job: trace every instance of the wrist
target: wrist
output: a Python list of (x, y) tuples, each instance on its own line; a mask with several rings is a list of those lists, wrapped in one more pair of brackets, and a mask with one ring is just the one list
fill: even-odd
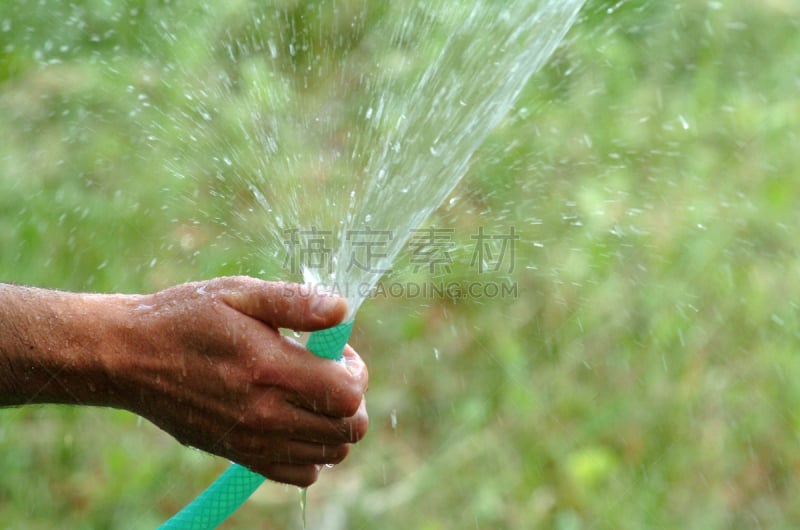
[(0, 292), (0, 368), (5, 372), (0, 378), (0, 405), (18, 405), (32, 403), (57, 403), (98, 405), (115, 404), (116, 391), (112, 371), (119, 366), (114, 357), (121, 349), (119, 333), (123, 305), (117, 295), (82, 294), (4, 285)]

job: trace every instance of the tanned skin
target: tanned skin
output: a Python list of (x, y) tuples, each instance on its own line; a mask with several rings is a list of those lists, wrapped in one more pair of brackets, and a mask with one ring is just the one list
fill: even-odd
[(342, 298), (312, 292), (300, 285), (256, 280), (248, 277), (229, 277), (179, 285), (153, 294), (141, 295), (74, 293), (0, 284), (0, 407), (50, 403), (105, 406), (125, 409), (147, 418), (181, 442), (235, 461), (275, 481), (306, 487), (317, 480), (322, 465), (340, 463), (367, 431), (368, 421), (364, 398), (368, 380), (367, 366), (350, 346), (345, 347), (343, 364), (315, 357), (301, 345), (278, 332), (279, 328), (310, 332), (334, 326), (344, 319), (348, 306)]

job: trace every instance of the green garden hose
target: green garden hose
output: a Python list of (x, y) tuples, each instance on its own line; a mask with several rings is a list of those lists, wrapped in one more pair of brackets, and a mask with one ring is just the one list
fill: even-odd
[[(159, 527), (159, 530), (213, 530), (242, 505), (263, 482), (265, 478), (243, 466), (233, 463), (225, 472), (192, 502)], [(353, 321), (348, 321), (331, 328), (311, 333), (306, 348), (319, 357), (334, 360), (341, 360), (344, 348), (352, 331)]]

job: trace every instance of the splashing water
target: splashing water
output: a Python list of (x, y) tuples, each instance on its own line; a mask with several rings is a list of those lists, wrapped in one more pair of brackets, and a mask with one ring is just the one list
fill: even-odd
[[(574, 20), (583, 0), (556, 0), (497, 2), (485, 0), (469, 4), (424, 6), (420, 3), (379, 3), (377, 23), (367, 31), (368, 4), (321, 2), (291, 9), (256, 12), (236, 30), (228, 30), (217, 51), (231, 60), (197, 95), (187, 94), (187, 99), (199, 103), (189, 121), (202, 125), (215, 121), (213, 105), (201, 103), (208, 94), (215, 94), (217, 101), (237, 103), (232, 106), (222, 125), (203, 127), (190, 137), (210, 136), (197, 144), (212, 146), (209, 154), (196, 150), (191, 158), (214, 171), (210, 193), (229, 202), (243, 196), (245, 208), (231, 208), (240, 222), (242, 239), (260, 244), (262, 256), (270, 261), (280, 254), (276, 242), (287, 251), (283, 266), (293, 273), (302, 272), (304, 280), (347, 297), (351, 319), (370, 290), (388, 269), (410, 236), (452, 191), (467, 169), (472, 154), (505, 115), (530, 76), (546, 61)], [(303, 525), (306, 529), (306, 490), (300, 498)], [(384, 49), (384, 54), (371, 55), (373, 49)]]
[(307, 488), (300, 488), (300, 504), (301, 516), (302, 530), (307, 530)]
[[(472, 154), (506, 114), (531, 75), (546, 61), (574, 20), (584, 0), (557, 0), (496, 2), (485, 0), (467, 3), (418, 3), (316, 2), (309, 6), (255, 11), (233, 21), (214, 51), (226, 59), (220, 70), (198, 80), (198, 89), (186, 94), (194, 109), (181, 114), (176, 124), (191, 131), (188, 156), (174, 167), (176, 174), (209, 174), (209, 193), (219, 198), (227, 215), (226, 230), (253, 244), (263, 260), (281, 261), (287, 273), (303, 275), (304, 280), (336, 291), (348, 299), (351, 315), (390, 266), (410, 236), (451, 192), (467, 169)], [(186, 160), (198, 165), (186, 168)]]

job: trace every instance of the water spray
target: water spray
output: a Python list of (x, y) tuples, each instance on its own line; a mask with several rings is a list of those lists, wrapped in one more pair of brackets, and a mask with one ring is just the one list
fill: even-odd
[[(225, 520), (247, 500), (265, 480), (263, 476), (233, 462), (226, 471), (193, 501), (158, 528), (162, 530), (210, 530), (215, 528)], [(311, 333), (306, 346), (315, 356), (343, 363), (343, 350), (352, 331), (353, 321), (351, 320), (333, 327)]]
[[(373, 74), (355, 90), (364, 107), (353, 142), (336, 148), (336, 173), (356, 176), (345, 184), (336, 178), (318, 183), (325, 207), (320, 210), (298, 211), (298, 200), (286, 202), (292, 208), (280, 209), (280, 201), (268, 200), (260, 190), (269, 189), (272, 197), (304, 198), (303, 183), (291, 178), (274, 178), (270, 175), (293, 175), (295, 162), (323, 173), (335, 169), (319, 165), (330, 145), (339, 141), (340, 124), (327, 106), (319, 107), (315, 97), (295, 100), (267, 92), (254, 92), (243, 103), (295, 117), (282, 127), (263, 127), (260, 112), (250, 112), (238, 122), (238, 128), (247, 133), (242, 143), (251, 147), (252, 160), (262, 161), (265, 166), (239, 177), (270, 219), (280, 221), (267, 223), (267, 240), (284, 240), (293, 220), (300, 226), (338, 227), (335, 262), (343, 269), (327, 276), (311, 269), (305, 282), (322, 285), (345, 280), (348, 305), (353, 312), (389, 267), (415, 229), (420, 227), (453, 190), (467, 170), (472, 155), (508, 113), (532, 74), (548, 59), (574, 21), (585, 0), (522, 0), (503, 2), (483, 1), (458, 3), (394, 2), (404, 23), (393, 29), (384, 27), (391, 42), (404, 43), (416, 30), (421, 43), (418, 53), (432, 59), (420, 76), (407, 85), (403, 76)], [(160, 528), (170, 530), (202, 530), (215, 528), (243, 503), (265, 479), (235, 463), (199, 497)], [(353, 324), (349, 321), (331, 329), (311, 333), (307, 346), (316, 356), (339, 360)], [(329, 101), (349, 101), (353, 95), (352, 70), (337, 62)], [(311, 159), (295, 153), (285, 160), (273, 146), (282, 142), (290, 147), (295, 138), (315, 137), (313, 132), (331, 133), (338, 140), (323, 138), (306, 146)], [(370, 244), (382, 245), (379, 262), (365, 267), (345, 267), (356, 250)], [(276, 45), (270, 40), (260, 43), (258, 31), (251, 38), (260, 45), (251, 49), (236, 42), (231, 47), (256, 55)], [(303, 245), (321, 234), (313, 229), (291, 243)], [(223, 156), (219, 174), (231, 171), (229, 160)], [(389, 241), (380, 239), (387, 227), (395, 232)], [(206, 153), (181, 159), (204, 162)], [(328, 72), (311, 59), (312, 71)], [(215, 193), (224, 198), (229, 192), (225, 186)], [(349, 237), (352, 229), (359, 232), (358, 242)], [(297, 87), (300, 94), (307, 94), (305, 83)], [(226, 138), (217, 144), (227, 148), (231, 142)], [(477, 74), (490, 82), (474, 82)], [(408, 94), (421, 95), (422, 100), (414, 100)], [(351, 148), (351, 156), (338, 156)], [(221, 88), (226, 95), (232, 83)], [(279, 103), (277, 108), (271, 107), (273, 98)], [(346, 209), (345, 219), (337, 218)]]

